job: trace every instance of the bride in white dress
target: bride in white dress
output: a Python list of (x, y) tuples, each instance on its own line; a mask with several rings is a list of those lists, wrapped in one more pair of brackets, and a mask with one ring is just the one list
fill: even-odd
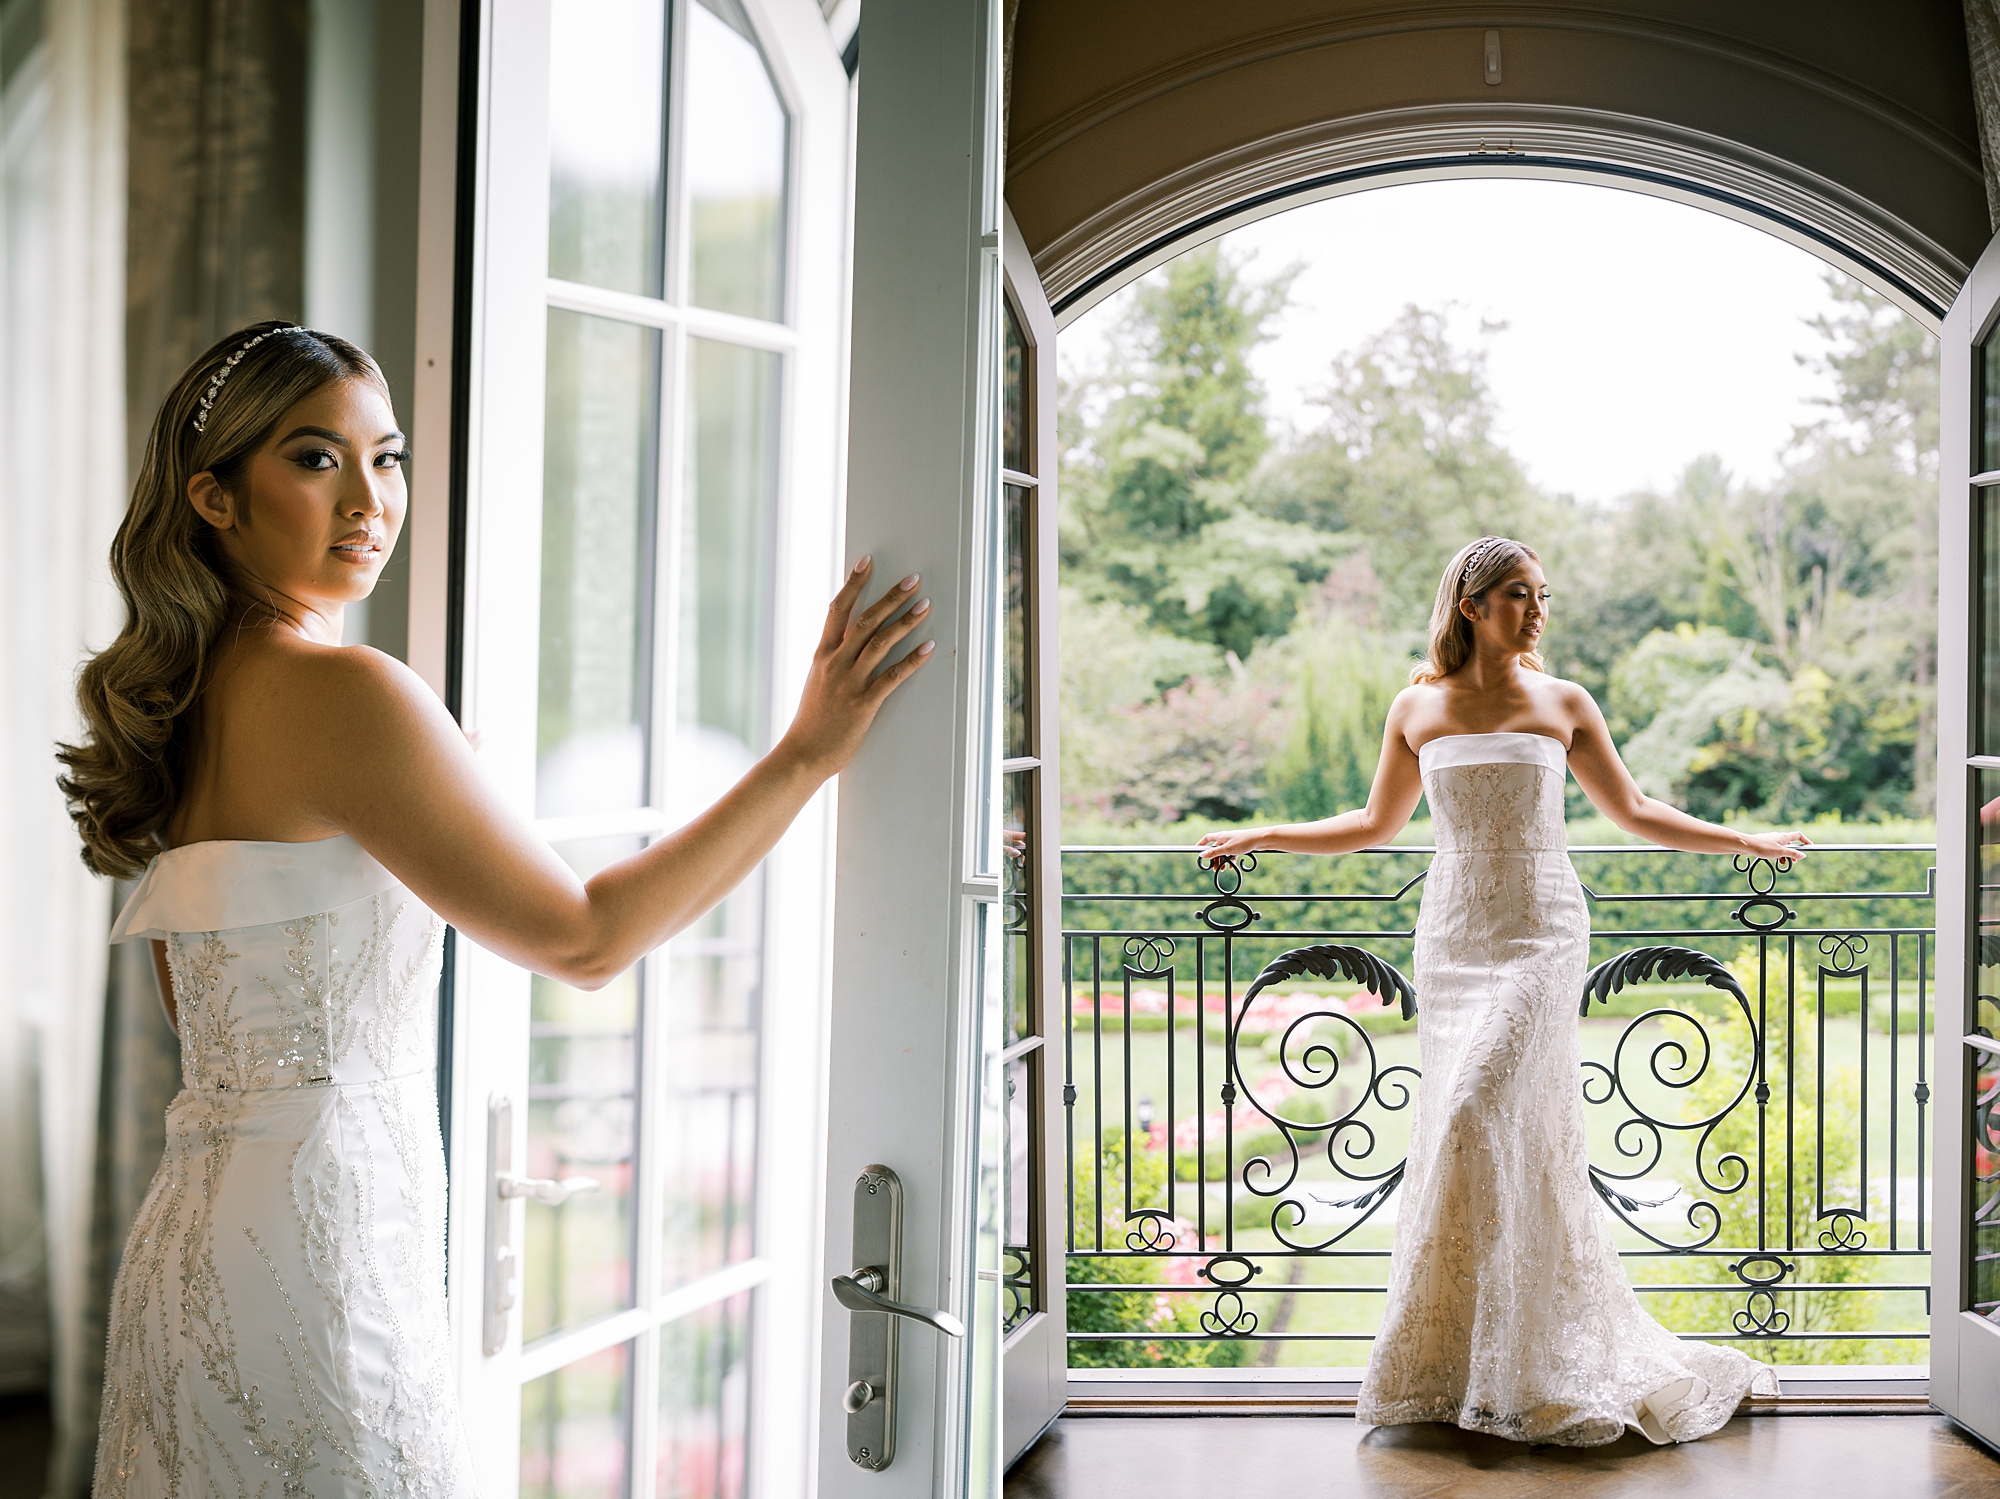
[(405, 519), (407, 449), (374, 361), (340, 338), (272, 322), (216, 344), (184, 374), (161, 408), (110, 564), (128, 607), (122, 634), (81, 673), (84, 742), (63, 748), (64, 786), (93, 871), (139, 880), (112, 940), (151, 938), (165, 1002), (181, 1038), (184, 1088), (168, 1110), (166, 1154), (135, 1222), (114, 1284), (94, 1493), (101, 1499), (469, 1498), (475, 1489), (450, 1371), (443, 1264), (444, 1174), (433, 1081), (435, 994), (444, 921), (503, 957), (577, 987), (598, 988), (708, 910), (763, 858), (810, 796), (854, 754), (883, 700), (931, 654), (928, 643), (891, 662), (890, 650), (926, 618), (913, 575), (862, 608), (870, 567), (863, 557), (833, 602), (797, 717), (776, 748), (714, 806), (676, 834), (583, 882), (485, 787), (463, 734), (421, 680), (385, 654), (341, 644), (343, 607), (370, 594)]
[(1751, 835), (1702, 821), (1642, 794), (1622, 763), (1595, 702), (1582, 687), (1547, 675), (1538, 652), (1550, 594), (1536, 552), (1515, 540), (1488, 536), (1463, 549), (1444, 572), (1432, 616), (1428, 656), (1392, 706), (1368, 807), (1314, 823), (1209, 834), (1202, 843), (1217, 856), (1263, 849), (1333, 855), (1389, 842), (1427, 792), (1437, 848), (1422, 894), (1415, 959), (1421, 1073), (1384, 1314), (1356, 1408), (1365, 1423), (1446, 1422), (1523, 1441), (1585, 1446), (1613, 1442), (1629, 1425), (1655, 1442), (1694, 1440), (1721, 1427), (1747, 1392), (1777, 1394), (1775, 1372), (1731, 1348), (1678, 1339), (1646, 1314), (1627, 1280), (1588, 1178), (1577, 1019), (1590, 942), (1587, 908), (1566, 852), (1563, 807), (1566, 768), (1602, 813), (1627, 832), (1671, 849), (1797, 859), (1810, 844), (1803, 834)]

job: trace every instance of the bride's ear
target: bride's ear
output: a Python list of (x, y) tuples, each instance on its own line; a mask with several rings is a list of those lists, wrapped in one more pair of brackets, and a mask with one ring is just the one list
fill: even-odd
[(1482, 616), (1478, 603), (1474, 598), (1469, 596), (1459, 599), (1457, 606), (1458, 610), (1462, 617), (1469, 621), (1478, 621)]

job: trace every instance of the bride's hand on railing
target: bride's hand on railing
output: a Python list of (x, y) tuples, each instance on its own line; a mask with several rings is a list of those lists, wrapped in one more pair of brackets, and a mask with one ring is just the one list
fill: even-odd
[(1802, 831), (1790, 830), (1780, 832), (1755, 834), (1747, 833), (1741, 835), (1745, 844), (1744, 853), (1749, 857), (1796, 862), (1812, 847), (1810, 838)]
[(1211, 866), (1220, 858), (1236, 858), (1268, 845), (1273, 829), (1266, 827), (1222, 831), (1213, 831), (1202, 836), (1199, 841), (1201, 861)]

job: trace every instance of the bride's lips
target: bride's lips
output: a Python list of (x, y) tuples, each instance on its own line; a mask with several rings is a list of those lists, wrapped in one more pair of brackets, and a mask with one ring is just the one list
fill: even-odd
[(330, 547), (330, 551), (341, 560), (353, 564), (365, 564), (371, 562), (381, 555), (383, 550), (383, 538), (373, 532), (365, 532), (344, 538)]

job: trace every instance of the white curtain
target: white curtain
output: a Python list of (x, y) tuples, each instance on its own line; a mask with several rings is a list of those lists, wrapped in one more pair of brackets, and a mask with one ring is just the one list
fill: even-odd
[(76, 735), (73, 678), (83, 652), (108, 640), (118, 618), (105, 557), (125, 499), (125, 7), (122, 0), (46, 0), (26, 54), (6, 60), (4, 189), (0, 204), (0, 506), (9, 535), (0, 560), (0, 888), (0, 1298), (0, 1376), (20, 1387), (46, 1378), (58, 1431), (49, 1492), (81, 1493), (97, 1415), (90, 1254), (110, 888), (84, 871), (54, 779), (53, 743)]

